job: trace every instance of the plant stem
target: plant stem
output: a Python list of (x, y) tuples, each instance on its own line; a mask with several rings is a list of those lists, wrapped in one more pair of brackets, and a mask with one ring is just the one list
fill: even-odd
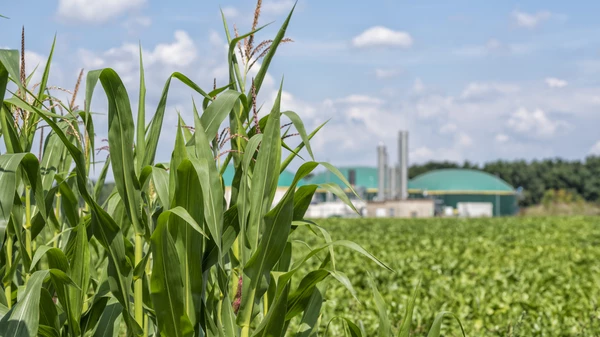
[[(135, 319), (141, 327), (144, 326), (143, 303), (143, 280), (141, 277), (135, 281), (134, 286), (134, 309)], [(135, 262), (134, 269), (142, 261), (143, 257), (143, 238), (142, 234), (136, 234), (135, 239)]]
[[(25, 191), (26, 195), (26, 206), (25, 223), (26, 241), (25, 239), (26, 251), (30, 260), (33, 256), (32, 252), (31, 237), (31, 200), (30, 193), (31, 187), (27, 186)], [(29, 278), (29, 272), (26, 272), (25, 277), (25, 281), (27, 282)]]
[(241, 334), (240, 337), (249, 337), (249, 331), (250, 333), (249, 328), (250, 330), (249, 326), (243, 326), (241, 330)]
[[(62, 228), (60, 217), (61, 198), (61, 194), (57, 192), (56, 197), (56, 205), (55, 214), (59, 228), (55, 230), (55, 236), (56, 236), (61, 233), (60, 232), (61, 226)], [(55, 241), (53, 243), (53, 247), (56, 248), (58, 247), (58, 236)]]
[[(12, 265), (13, 242), (13, 238), (11, 234), (8, 234), (6, 241), (6, 259), (7, 257), (6, 266), (6, 275), (9, 275), (11, 271)], [(12, 278), (10, 278), (7, 285), (5, 289), (5, 296), (7, 300), (7, 305), (9, 309), (12, 307)]]

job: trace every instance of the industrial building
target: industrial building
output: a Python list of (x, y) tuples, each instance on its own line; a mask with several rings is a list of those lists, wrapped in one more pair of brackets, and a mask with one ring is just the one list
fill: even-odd
[(482, 171), (467, 169), (442, 169), (425, 173), (410, 180), (408, 190), (410, 198), (417, 199), (434, 199), (436, 203), (436, 214), (449, 216), (455, 214), (469, 217), (478, 216), (499, 216), (514, 215), (517, 211), (517, 196), (514, 188), (498, 177)]
[[(514, 188), (500, 178), (481, 171), (464, 169), (447, 169), (431, 171), (409, 180), (408, 175), (408, 131), (400, 131), (398, 135), (398, 161), (390, 165), (386, 146), (380, 143), (377, 147), (377, 167), (344, 167), (340, 170), (363, 201), (355, 199), (362, 216), (369, 217), (425, 217), (440, 216), (485, 217), (513, 215), (517, 212), (517, 196)], [(342, 202), (324, 190), (318, 189), (308, 214), (315, 217), (346, 216), (350, 213), (349, 208), (344, 208)], [(335, 183), (343, 187), (345, 186), (338, 177), (328, 172), (322, 172), (307, 180), (306, 183), (314, 184)], [(345, 191), (351, 199), (353, 195), (347, 187)]]

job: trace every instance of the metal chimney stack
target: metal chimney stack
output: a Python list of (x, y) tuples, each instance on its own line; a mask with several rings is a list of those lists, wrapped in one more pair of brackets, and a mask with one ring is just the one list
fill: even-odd
[(387, 164), (387, 154), (385, 145), (382, 143), (380, 143), (377, 148), (378, 158), (378, 188), (377, 201), (384, 201), (386, 198), (386, 186)]
[(398, 197), (397, 175), (398, 176), (397, 170), (398, 172), (396, 165), (391, 165), (388, 170), (389, 172), (388, 176), (389, 178), (388, 188), (389, 194), (388, 196), (390, 200), (396, 200)]
[(397, 194), (400, 199), (408, 199), (408, 131), (403, 130), (399, 132), (398, 147), (399, 163), (398, 172), (398, 192)]

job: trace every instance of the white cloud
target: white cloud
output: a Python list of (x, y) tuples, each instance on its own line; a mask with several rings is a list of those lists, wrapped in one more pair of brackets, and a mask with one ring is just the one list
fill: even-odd
[(238, 17), (240, 13), (239, 12), (237, 8), (232, 6), (228, 6), (221, 9), (223, 13), (227, 19), (230, 19)]
[(550, 77), (545, 79), (546, 84), (551, 88), (562, 88), (567, 86), (568, 84), (568, 82), (557, 78)]
[(503, 83), (485, 82), (484, 83), (478, 82), (473, 82), (468, 84), (461, 94), (461, 98), (466, 99), (480, 99), (484, 98), (488, 99), (497, 96), (509, 94), (518, 92), (520, 90), (519, 86), (512, 84)]
[(424, 91), (426, 87), (425, 86), (423, 82), (420, 78), (416, 78), (414, 82), (412, 87), (412, 91), (415, 93), (420, 93)]
[(375, 74), (376, 78), (381, 79), (387, 79), (397, 77), (402, 74), (402, 69), (392, 68), (379, 68), (375, 69)]
[(597, 141), (592, 147), (589, 152), (590, 155), (594, 155), (599, 156), (600, 154), (600, 141)]
[(350, 95), (343, 98), (337, 99), (335, 101), (336, 103), (357, 104), (374, 104), (378, 105), (384, 103), (384, 101), (378, 98), (370, 96), (357, 94), (352, 94), (354, 95)]
[(122, 26), (128, 30), (128, 31), (133, 32), (137, 29), (140, 28), (146, 28), (152, 25), (152, 18), (145, 16), (136, 16), (134, 17), (129, 18), (123, 22)]
[(506, 143), (509, 139), (509, 137), (507, 135), (503, 134), (499, 133), (501, 134), (497, 134), (495, 138), (495, 141), (499, 143)]
[(267, 0), (262, 3), (261, 9), (264, 13), (274, 15), (287, 14), (293, 7), (295, 2), (292, 0)]
[(395, 47), (408, 48), (412, 46), (413, 40), (409, 33), (402, 31), (395, 31), (382, 26), (375, 26), (366, 30), (357, 36), (353, 38), (352, 43), (354, 47), (361, 48), (384, 47)]
[(467, 134), (463, 132), (463, 133), (458, 134), (456, 139), (457, 145), (461, 146), (462, 147), (470, 147), (473, 143), (473, 141), (471, 137)]
[(59, 0), (57, 15), (65, 20), (92, 23), (102, 23), (120, 15), (138, 8), (145, 4), (147, 0), (104, 0), (100, 1), (96, 0)]
[(531, 111), (523, 107), (519, 107), (508, 119), (507, 126), (518, 133), (539, 138), (542, 138), (554, 136), (560, 128), (567, 126), (567, 125), (564, 121), (556, 120), (551, 120), (544, 111), (539, 108)]
[(422, 162), (434, 159), (435, 157), (435, 152), (429, 148), (425, 146), (423, 146), (411, 151), (409, 151), (409, 157), (412, 163), (413, 161), (417, 162)]
[(531, 44), (507, 44), (495, 38), (491, 38), (485, 44), (464, 46), (453, 50), (452, 53), (459, 56), (476, 57), (480, 57), (494, 55), (516, 55), (529, 54), (534, 50), (534, 46)]
[(452, 134), (456, 132), (458, 128), (456, 124), (452, 123), (448, 123), (444, 125), (439, 129), (440, 134)]
[(552, 14), (548, 11), (542, 11), (535, 13), (528, 13), (519, 11), (515, 11), (512, 13), (512, 17), (517, 26), (525, 28), (534, 28), (543, 22), (551, 18)]
[(182, 30), (177, 30), (174, 35), (176, 37), (174, 42), (170, 44), (158, 44), (150, 56), (151, 61), (153, 59), (164, 64), (186, 66), (193, 62), (197, 55), (197, 51), (194, 43), (188, 33)]

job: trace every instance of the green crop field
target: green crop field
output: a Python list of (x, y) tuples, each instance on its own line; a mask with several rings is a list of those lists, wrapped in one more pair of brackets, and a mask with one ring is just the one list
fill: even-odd
[[(461, 320), (468, 334), (472, 336), (598, 336), (600, 332), (598, 301), (600, 277), (600, 223), (597, 218), (574, 217), (570, 218), (515, 218), (462, 220), (452, 219), (405, 220), (381, 219), (333, 219), (319, 222), (336, 239), (345, 239), (357, 242), (394, 269), (395, 274), (377, 267), (354, 253), (340, 249), (335, 250), (336, 268), (344, 270), (354, 285), (362, 304), (352, 299), (347, 290), (336, 282), (330, 282), (325, 297), (329, 299), (324, 306), (324, 321), (338, 315), (363, 324), (369, 335), (375, 335), (379, 319), (368, 282), (367, 269), (376, 279), (377, 286), (388, 305), (391, 325), (398, 324), (403, 316), (406, 304), (418, 280), (422, 280), (416, 303), (413, 329), (417, 336), (425, 335), (436, 313), (445, 310), (455, 313)], [(443, 331), (458, 335), (458, 325), (448, 320)], [(317, 244), (316, 239), (308, 244)], [(335, 329), (335, 320), (330, 328)]]

